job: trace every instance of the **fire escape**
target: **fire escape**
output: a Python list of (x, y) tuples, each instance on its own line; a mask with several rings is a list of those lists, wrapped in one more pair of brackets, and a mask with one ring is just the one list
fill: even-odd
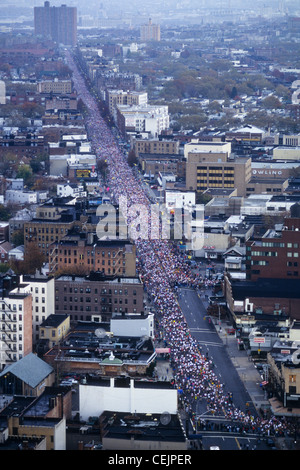
[(14, 362), (18, 359), (13, 359), (13, 355), (17, 353), (17, 311), (12, 309), (7, 303), (7, 302), (3, 300), (1, 301), (2, 307), (1, 312), (2, 316), (1, 321), (2, 325), (1, 334), (1, 350), (7, 355), (6, 362)]

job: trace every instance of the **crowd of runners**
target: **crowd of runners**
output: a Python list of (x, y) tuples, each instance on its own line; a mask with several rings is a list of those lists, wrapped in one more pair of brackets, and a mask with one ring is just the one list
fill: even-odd
[[(219, 380), (212, 367), (212, 360), (203, 353), (197, 342), (190, 333), (182, 312), (178, 303), (175, 286), (182, 285), (194, 286), (198, 287), (201, 280), (193, 272), (186, 262), (186, 258), (167, 238), (136, 237), (135, 241), (138, 255), (137, 268), (149, 297), (156, 307), (156, 315), (159, 331), (170, 350), (170, 359), (173, 370), (174, 384), (177, 388), (183, 404), (193, 419), (192, 408), (192, 403), (198, 400), (205, 402), (207, 411), (213, 415), (219, 415), (233, 421), (238, 428), (244, 431), (257, 432), (267, 435), (290, 435), (295, 431), (294, 427), (283, 418), (279, 419), (274, 416), (264, 419), (258, 416), (253, 416), (249, 411), (237, 409), (229, 395), (224, 390), (223, 384)], [(158, 220), (153, 222), (147, 219), (150, 209), (150, 202), (134, 173), (128, 164), (126, 157), (119, 147), (116, 139), (100, 114), (96, 99), (92, 97), (68, 51), (66, 57), (69, 65), (73, 72), (73, 80), (79, 98), (83, 100), (88, 110), (86, 125), (88, 136), (98, 159), (106, 160), (108, 165), (107, 182), (108, 195), (118, 204), (120, 197), (126, 196), (128, 208), (136, 203), (148, 209), (143, 213), (149, 228), (153, 233), (160, 229)], [(129, 216), (127, 222), (129, 227), (136, 219)], [(153, 223), (158, 225), (153, 227)]]

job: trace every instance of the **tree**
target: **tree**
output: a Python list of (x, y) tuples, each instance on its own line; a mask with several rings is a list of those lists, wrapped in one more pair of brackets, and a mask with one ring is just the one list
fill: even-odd
[(30, 165), (25, 164), (18, 166), (17, 178), (22, 178), (24, 182), (24, 184), (28, 184), (32, 177), (32, 169)]
[(14, 231), (11, 237), (11, 243), (15, 246), (19, 246), (24, 244), (24, 234), (23, 230), (17, 230), (15, 231)]
[(34, 242), (30, 242), (30, 243), (25, 251), (24, 256), (24, 261), (16, 260), (11, 260), (10, 265), (13, 270), (18, 274), (35, 274), (36, 270), (40, 270), (46, 261), (46, 257), (41, 253), (37, 245), (38, 244)]
[(274, 109), (278, 109), (282, 107), (282, 105), (280, 101), (276, 96), (272, 95), (271, 95), (267, 97), (262, 101), (262, 106), (267, 109), (271, 110)]
[(0, 204), (0, 220), (3, 221), (8, 221), (10, 219), (11, 215), (11, 214), (10, 210), (6, 207), (4, 205)]

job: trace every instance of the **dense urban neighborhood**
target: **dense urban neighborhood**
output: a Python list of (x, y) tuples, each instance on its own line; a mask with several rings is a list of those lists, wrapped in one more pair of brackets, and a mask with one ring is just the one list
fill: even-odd
[[(3, 9), (0, 22), (0, 450), (97, 450), (120, 453), (154, 451), (153, 465), (188, 464), (202, 450), (300, 450), (300, 11), (296, 1), (254, 2), (253, 7), (238, 7), (238, 1), (218, 2), (212, 7), (201, 1), (196, 7), (188, 0), (180, 4), (152, 2), (90, 2), (85, 6), (74, 0), (68, 4), (35, 1), (33, 6), (11, 0)], [(113, 453), (113, 464), (125, 464)]]

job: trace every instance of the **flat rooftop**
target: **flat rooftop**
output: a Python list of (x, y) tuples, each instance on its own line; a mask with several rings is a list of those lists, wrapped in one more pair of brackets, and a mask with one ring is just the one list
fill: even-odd
[(100, 417), (101, 423), (104, 430), (104, 434), (103, 438), (106, 440), (111, 439), (115, 439), (130, 440), (131, 438), (142, 441), (161, 441), (183, 443), (187, 442), (186, 436), (182, 425), (177, 415), (163, 414), (141, 414), (119, 413), (105, 411)]
[(259, 279), (254, 282), (246, 280), (231, 280), (232, 292), (234, 300), (243, 300), (246, 298), (257, 298), (261, 297), (274, 298), (300, 298), (300, 280), (296, 279), (276, 279), (271, 278), (267, 279)]
[[(59, 360), (70, 361), (102, 363), (107, 364), (111, 360), (113, 364), (129, 363), (149, 364), (156, 356), (154, 345), (152, 339), (148, 337), (114, 336), (110, 333), (110, 324), (106, 323), (91, 324), (90, 328), (86, 322), (83, 326), (78, 325), (77, 329), (71, 331), (60, 344)], [(46, 357), (57, 356), (58, 352), (56, 348), (52, 348), (47, 352)]]

